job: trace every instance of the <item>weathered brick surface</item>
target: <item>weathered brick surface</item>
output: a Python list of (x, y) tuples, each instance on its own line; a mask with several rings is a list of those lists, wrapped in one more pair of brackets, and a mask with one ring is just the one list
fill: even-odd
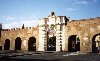
[[(87, 19), (77, 20), (73, 21), (75, 20), (71, 21), (68, 21), (66, 26), (65, 27), (65, 49), (64, 47), (65, 50), (63, 51), (68, 51), (68, 40), (69, 36), (73, 35), (77, 35), (79, 37), (80, 41), (80, 51), (85, 52), (91, 52), (92, 50), (92, 39), (94, 35), (99, 34), (100, 34), (100, 18), (90, 18), (92, 19)], [(36, 27), (21, 29), (14, 29), (16, 30), (12, 29), (3, 29), (1, 32), (0, 44), (3, 48), (4, 50), (4, 44), (6, 39), (9, 39), (11, 44), (10, 45), (10, 50), (14, 50), (15, 49), (14, 45), (15, 47), (15, 39), (18, 37), (20, 37), (22, 41), (22, 47), (21, 45), (22, 50), (28, 50), (28, 41), (30, 37), (35, 37), (36, 39), (36, 49), (40, 48), (39, 47), (39, 27), (38, 26)], [(25, 39), (27, 44), (26, 47), (23, 42)]]
[(28, 42), (28, 41), (30, 37), (35, 37), (36, 39), (36, 45), (37, 43), (36, 48), (38, 48), (38, 27), (33, 28), (35, 27), (32, 28), (30, 29), (24, 28), (26, 29), (19, 29), (13, 30), (15, 29), (7, 30), (2, 30), (1, 32), (2, 34), (0, 43), (1, 43), (3, 47), (4, 44), (6, 39), (9, 39), (10, 41), (10, 49), (13, 50), (15, 49), (15, 39), (18, 37), (20, 37), (22, 41), (22, 46), (21, 45), (22, 50), (27, 50), (27, 46), (24, 46), (23, 43), (24, 45), (23, 41), (26, 40), (27, 42), (26, 42), (28, 46)]
[[(78, 35), (78, 36), (80, 40), (80, 50), (84, 52), (91, 52), (92, 50), (92, 39), (94, 35), (99, 34), (100, 34), (100, 18), (95, 18), (91, 19), (86, 19), (82, 20), (72, 21), (68, 22), (66, 28), (65, 27), (66, 32), (65, 36), (66, 34), (66, 44), (65, 42), (66, 46), (65, 50), (68, 50), (68, 37), (72, 35)], [(88, 38), (86, 40), (83, 38)]]

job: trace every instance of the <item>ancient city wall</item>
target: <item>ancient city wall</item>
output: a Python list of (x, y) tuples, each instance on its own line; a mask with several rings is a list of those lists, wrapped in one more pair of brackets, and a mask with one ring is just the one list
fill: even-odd
[(88, 19), (85, 19), (74, 21), (75, 20), (67, 22), (67, 26), (65, 28), (66, 33), (65, 31), (66, 43), (65, 42), (66, 48), (64, 49), (68, 51), (68, 40), (69, 36), (73, 35), (77, 35), (79, 37), (80, 41), (80, 51), (87, 52), (91, 52), (92, 50), (92, 40), (93, 36), (100, 33), (100, 18), (92, 18)]
[(92, 52), (93, 48), (92, 45), (93, 47), (92, 43), (93, 45), (93, 40), (94, 36), (98, 34), (99, 36), (97, 37), (100, 37), (100, 17), (95, 18), (85, 19), (76, 20), (68, 21), (69, 19), (64, 16), (54, 16), (56, 15), (52, 16), (51, 14), (51, 18), (49, 15), (49, 18), (46, 18), (40, 19), (39, 25), (36, 27), (29, 27), (22, 29), (18, 28), (14, 29), (16, 28), (12, 29), (2, 29), (1, 34), (0, 43), (0, 47), (1, 45), (3, 50), (4, 50), (5, 40), (9, 39), (10, 41), (10, 50), (15, 50), (15, 41), (17, 37), (21, 37), (20, 38), (22, 42), (21, 46), (21, 50), (28, 50), (28, 42), (31, 37), (35, 37), (36, 39), (36, 51), (47, 51), (48, 46), (47, 42), (48, 44), (49, 37), (53, 36), (51, 35), (56, 36), (56, 50), (53, 51), (68, 51), (69, 47), (68, 48), (69, 42), (72, 40), (69, 40), (69, 36), (70, 37), (73, 35), (75, 35), (75, 37), (79, 38), (80, 41), (77, 42), (80, 42), (80, 47), (79, 45), (80, 50), (78, 51), (85, 52)]
[(33, 28), (35, 27), (29, 27), (28, 29), (28, 27), (24, 29), (17, 28), (15, 29), (16, 28), (12, 29), (3, 29), (1, 32), (1, 39), (0, 43), (2, 44), (2, 48), (4, 49), (5, 40), (8, 39), (10, 40), (10, 50), (14, 50), (15, 48), (15, 39), (18, 37), (20, 37), (22, 41), (21, 50), (28, 50), (28, 41), (30, 37), (35, 37), (36, 39), (36, 48), (38, 48), (38, 27)]

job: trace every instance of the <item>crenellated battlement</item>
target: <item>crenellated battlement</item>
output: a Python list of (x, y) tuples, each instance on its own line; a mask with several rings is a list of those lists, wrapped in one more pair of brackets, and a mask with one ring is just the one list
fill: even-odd
[(68, 21), (67, 25), (74, 25), (85, 24), (83, 25), (90, 24), (100, 24), (100, 17), (97, 17), (95, 18), (83, 19), (76, 20)]
[(37, 27), (25, 27), (24, 29), (20, 28), (16, 28), (6, 29), (2, 29), (2, 31), (13, 31), (20, 30), (24, 30), (35, 29)]
[[(69, 21), (68, 20), (67, 25), (74, 25), (87, 24), (100, 24), (100, 17), (96, 17), (96, 18), (82, 19)], [(36, 27), (25, 27), (24, 29), (20, 28), (16, 28), (6, 29), (2, 29), (2, 31), (13, 31), (16, 30), (14, 31), (19, 30), (23, 30), (34, 29)], [(42, 19), (46, 19), (48, 18), (44, 18)]]
[(2, 29), (2, 31), (10, 31), (10, 29)]

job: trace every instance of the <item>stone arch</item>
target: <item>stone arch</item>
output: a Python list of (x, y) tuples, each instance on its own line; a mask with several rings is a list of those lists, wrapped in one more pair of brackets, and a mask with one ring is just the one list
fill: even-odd
[(48, 38), (47, 45), (47, 51), (56, 51), (56, 36), (55, 36)]
[(15, 40), (15, 50), (21, 50), (22, 41), (20, 37), (17, 37)]
[(76, 35), (71, 35), (70, 37), (69, 35), (68, 42), (68, 52), (73, 52), (80, 51), (80, 40), (78, 36)]
[(10, 41), (11, 40), (7, 39), (6, 38), (4, 46), (4, 50), (9, 50), (10, 48)]
[[(100, 46), (100, 33), (96, 34), (92, 37), (92, 52), (94, 53), (99, 52)], [(99, 39), (97, 39), (98, 37), (99, 35)]]
[(36, 38), (34, 37), (30, 37), (28, 41), (28, 50), (31, 51), (36, 51)]

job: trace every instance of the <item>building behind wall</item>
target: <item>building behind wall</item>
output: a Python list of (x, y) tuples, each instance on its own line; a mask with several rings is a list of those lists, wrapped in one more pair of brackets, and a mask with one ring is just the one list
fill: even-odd
[[(18, 43), (20, 48), (20, 50), (24, 50), (41, 51), (65, 51), (74, 52), (78, 51), (87, 52), (96, 52), (98, 48), (100, 45), (100, 19), (99, 17), (95, 18), (86, 19), (74, 20), (70, 20), (68, 17), (64, 16), (56, 16), (54, 12), (51, 12), (49, 16), (47, 18), (43, 18), (39, 20), (39, 25), (35, 27), (22, 27), (22, 29), (20, 28), (7, 29), (3, 29), (1, 30), (0, 45), (2, 46), (2, 50), (5, 50), (5, 46), (6, 46), (8, 45), (4, 45), (8, 42), (9, 42), (9, 48), (8, 46), (7, 50), (13, 50), (18, 49), (14, 46), (16, 46), (16, 43)], [(21, 42), (16, 42), (18, 40)]]

